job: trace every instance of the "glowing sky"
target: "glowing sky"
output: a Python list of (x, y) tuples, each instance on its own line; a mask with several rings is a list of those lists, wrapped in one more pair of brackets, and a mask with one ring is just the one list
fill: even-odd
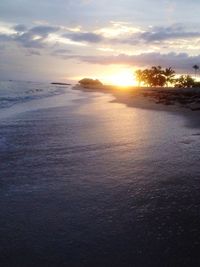
[(0, 0), (0, 79), (45, 80), (74, 80), (84, 77), (98, 78), (111, 83), (120, 72), (127, 80), (135, 68), (142, 68), (154, 65), (170, 66), (180, 73), (192, 73), (192, 66), (200, 63), (200, 1), (196, 0), (120, 0), (30, 0)]

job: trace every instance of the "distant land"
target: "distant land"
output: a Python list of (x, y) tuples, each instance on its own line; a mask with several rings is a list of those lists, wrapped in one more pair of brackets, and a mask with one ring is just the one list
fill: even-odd
[[(175, 108), (175, 110), (182, 108), (188, 109), (192, 111), (200, 111), (200, 88), (185, 88), (163, 87), (136, 87), (132, 86), (126, 87), (104, 85), (84, 84), (79, 82), (73, 89), (81, 90), (88, 92), (94, 92), (96, 91), (106, 93), (110, 93), (116, 98), (116, 102), (123, 103), (129, 106), (133, 107), (137, 107), (157, 110), (160, 109), (167, 109), (157, 106), (170, 107), (166, 110), (171, 110)], [(145, 97), (147, 100), (149, 101), (145, 101)]]
[(55, 85), (70, 85), (72, 84), (60, 82), (53, 82), (50, 84)]

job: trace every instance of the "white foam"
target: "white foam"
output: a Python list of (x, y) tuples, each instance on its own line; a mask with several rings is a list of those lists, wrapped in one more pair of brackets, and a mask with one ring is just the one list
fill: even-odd
[(35, 111), (35, 110), (51, 108), (57, 107), (68, 106), (73, 105), (73, 101), (79, 99), (84, 98), (83, 94), (82, 93), (81, 95), (79, 91), (72, 90), (71, 88), (67, 88), (65, 93), (57, 95), (49, 96), (45, 98), (36, 99), (30, 100), (26, 102), (16, 104), (8, 108), (5, 108), (1, 109), (0, 115), (0, 119), (4, 119), (15, 115), (29, 111)]

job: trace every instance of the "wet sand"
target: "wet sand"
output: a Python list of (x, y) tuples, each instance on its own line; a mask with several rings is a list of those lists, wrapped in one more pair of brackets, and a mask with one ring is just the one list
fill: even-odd
[(78, 90), (89, 93), (95, 93), (99, 92), (110, 95), (114, 98), (109, 102), (116, 103), (120, 103), (132, 108), (137, 108), (147, 110), (161, 111), (168, 112), (176, 114), (183, 116), (187, 119), (187, 126), (196, 128), (200, 127), (200, 88), (187, 88), (183, 89), (171, 88), (160, 88), (124, 87), (112, 86), (90, 87), (84, 87), (77, 85), (73, 87), (74, 90)]
[(75, 101), (74, 97), (70, 105), (64, 105), (64, 95), (60, 96), (61, 104), (52, 106), (53, 97), (49, 107), (44, 99), (44, 108), (41, 100), (38, 108), (14, 115), (0, 121), (0, 172), (1, 176), (0, 199), (0, 262), (3, 267), (53, 267), (57, 266), (76, 267), (122, 267), (199, 266), (200, 262), (199, 252), (200, 248), (200, 201), (199, 192), (200, 188), (199, 147), (199, 128), (187, 127), (188, 120), (178, 112), (167, 112), (141, 108), (130, 107), (115, 99), (112, 94), (90, 93), (81, 92)]
[(114, 96), (116, 102), (123, 103), (131, 107), (136, 107), (146, 109), (160, 110), (169, 111), (179, 111), (183, 112), (187, 109), (193, 111), (200, 111), (200, 88), (186, 88), (182, 89), (172, 88), (159, 88), (137, 87), (127, 87), (111, 86), (89, 87), (85, 87), (77, 85), (72, 88), (75, 90), (79, 90), (87, 92), (99, 92), (106, 93), (110, 94)]

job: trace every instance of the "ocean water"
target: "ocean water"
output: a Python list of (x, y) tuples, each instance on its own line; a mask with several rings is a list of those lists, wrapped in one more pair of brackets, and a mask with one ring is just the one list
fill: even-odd
[(0, 109), (10, 107), (19, 103), (23, 103), (34, 99), (38, 99), (56, 95), (63, 94), (66, 90), (66, 86), (58, 86), (45, 83), (37, 82), (12, 81), (0, 81)]
[(49, 83), (40, 82), (12, 81), (0, 81), (0, 119), (7, 118), (14, 115), (28, 111), (41, 109), (42, 108), (52, 108), (58, 106), (68, 106), (72, 104), (72, 101), (80, 98), (85, 96), (79, 93), (79, 91), (74, 91), (70, 90), (74, 85), (69, 86), (65, 85), (53, 85)]
[[(1, 266), (59, 266), (80, 267), (167, 266), (199, 266), (200, 234), (200, 133), (198, 116), (134, 108), (115, 102), (112, 96), (108, 94), (82, 92), (68, 88), (49, 95), (49, 85), (43, 85), (44, 90), (41, 96), (27, 101), (21, 100), (13, 105), (2, 106), (0, 120), (0, 260)], [(37, 87), (32, 84), (32, 90)]]

